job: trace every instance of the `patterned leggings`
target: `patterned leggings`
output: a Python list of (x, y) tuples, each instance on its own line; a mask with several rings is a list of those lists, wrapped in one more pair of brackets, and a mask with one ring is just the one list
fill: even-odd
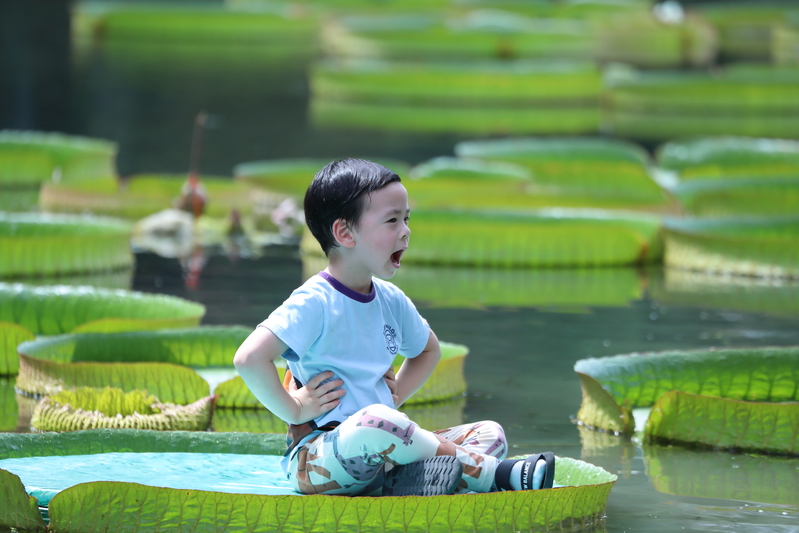
[(497, 464), (507, 455), (507, 444), (501, 426), (489, 420), (432, 432), (422, 429), (404, 414), (387, 406), (376, 404), (365, 408), (350, 417), (333, 430), (320, 435), (292, 451), (288, 469), (288, 477), (295, 490), (305, 494), (355, 495), (363, 491), (381, 473), (385, 463), (392, 465), (406, 464), (445, 454), (441, 448), (443, 443), (454, 443), (455, 454), (464, 467), (463, 478), (456, 492), (487, 492), (491, 489)]

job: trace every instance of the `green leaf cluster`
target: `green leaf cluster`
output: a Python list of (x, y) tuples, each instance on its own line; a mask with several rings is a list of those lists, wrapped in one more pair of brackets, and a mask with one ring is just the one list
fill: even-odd
[(798, 453), (799, 415), (799, 372), (799, 347), (780, 348), (724, 349), (685, 352), (677, 351), (623, 355), (579, 361), (574, 365), (583, 385), (583, 400), (578, 419), (592, 427), (626, 433), (633, 432), (632, 408), (652, 406), (645, 432), (647, 440), (661, 440), (715, 447), (794, 454)]

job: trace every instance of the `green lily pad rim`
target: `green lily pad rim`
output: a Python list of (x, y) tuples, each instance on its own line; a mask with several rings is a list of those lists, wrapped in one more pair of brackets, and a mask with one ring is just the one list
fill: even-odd
[(575, 59), (518, 59), (510, 61), (488, 60), (467, 61), (463, 60), (439, 61), (433, 60), (424, 62), (394, 61), (366, 58), (344, 60), (328, 59), (319, 60), (312, 65), (312, 74), (340, 73), (349, 74), (386, 74), (393, 77), (405, 73), (412, 74), (428, 73), (434, 75), (441, 74), (445, 75), (465, 73), (482, 74), (538, 75), (557, 74), (567, 75), (574, 74), (595, 74), (599, 82), (600, 71), (595, 62)]
[[(253, 161), (241, 163), (234, 167), (233, 174), (236, 179), (242, 179), (264, 177), (286, 173), (309, 172), (308, 183), (313, 178), (314, 174), (330, 163), (341, 158), (331, 157), (333, 158), (295, 158)], [(410, 165), (402, 161), (384, 158), (362, 157), (362, 159), (370, 160), (387, 167), (399, 173)]]
[(489, 161), (477, 159), (446, 156), (439, 156), (416, 165), (409, 172), (409, 182), (432, 179), (451, 179), (451, 177), (446, 175), (448, 171), (459, 172), (466, 172), (470, 174), (468, 178), (459, 176), (452, 179), (498, 180), (527, 181), (532, 182), (532, 172), (521, 164), (499, 161)]
[(35, 148), (43, 150), (75, 150), (77, 154), (81, 151), (101, 153), (106, 153), (110, 155), (115, 155), (117, 151), (117, 144), (112, 141), (75, 135), (70, 135), (58, 132), (49, 132), (33, 130), (21, 130), (5, 129), (0, 131), (0, 151), (17, 148)]
[(774, 217), (752, 216), (708, 217), (685, 218), (665, 217), (663, 221), (663, 232), (709, 238), (715, 240), (742, 243), (761, 243), (765, 240), (756, 236), (724, 234), (720, 234), (714, 230), (732, 226), (748, 229), (764, 228), (786, 226), (796, 228), (795, 236), (778, 239), (769, 239), (769, 242), (785, 241), (785, 243), (799, 241), (799, 215), (789, 215)]
[[(658, 146), (655, 151), (655, 160), (659, 166), (669, 170), (680, 171), (709, 163), (703, 159), (710, 158), (722, 166), (724, 161), (715, 161), (716, 157), (733, 150), (750, 155), (756, 160), (757, 156), (772, 156), (778, 154), (799, 157), (799, 141), (790, 139), (725, 135), (718, 136), (689, 136), (668, 141)], [(706, 158), (698, 157), (694, 154), (702, 144), (706, 145)], [(680, 153), (674, 154), (675, 149)]]
[(713, 191), (728, 191), (748, 189), (754, 189), (771, 190), (779, 188), (795, 188), (799, 190), (799, 174), (792, 176), (771, 176), (767, 177), (747, 176), (738, 176), (727, 178), (706, 177), (696, 176), (688, 180), (680, 182), (670, 190), (674, 195), (681, 196)]

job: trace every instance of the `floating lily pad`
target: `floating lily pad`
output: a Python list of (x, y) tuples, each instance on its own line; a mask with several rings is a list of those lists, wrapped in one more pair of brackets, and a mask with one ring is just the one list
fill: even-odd
[(13, 528), (18, 531), (45, 532), (47, 528), (39, 512), (36, 498), (28, 495), (19, 477), (7, 471), (0, 469), (0, 528), (9, 531)]
[[(234, 169), (235, 178), (264, 188), (270, 191), (302, 199), (315, 174), (336, 158), (329, 159), (284, 159), (250, 162), (237, 165)], [(394, 160), (366, 158), (386, 167), (403, 177), (408, 173), (408, 164)]]
[(650, 158), (640, 146), (625, 141), (582, 137), (566, 138), (512, 138), (462, 142), (456, 145), (455, 151), (458, 156), (519, 164), (532, 171), (532, 179), (535, 186), (530, 192), (547, 194), (558, 193), (563, 196), (572, 195), (633, 203), (666, 204), (665, 196), (660, 187), (649, 175)]
[(726, 180), (736, 177), (794, 176), (799, 174), (799, 142), (793, 140), (728, 136), (702, 137), (685, 140), (670, 141), (657, 148), (656, 159), (659, 166), (679, 173), (682, 179), (719, 177)]
[(583, 386), (583, 402), (577, 418), (589, 426), (628, 434), (633, 432), (632, 408), (653, 406), (645, 430), (646, 440), (667, 441), (713, 447), (796, 454), (799, 428), (799, 403), (790, 403), (799, 401), (799, 348), (727, 349), (682, 352), (678, 351), (624, 355), (578, 361), (574, 366)]
[(732, 69), (715, 75), (678, 72), (662, 73), (657, 72), (639, 73), (615, 77), (609, 81), (606, 92), (608, 113), (603, 128), (615, 135), (633, 139), (664, 140), (678, 137), (712, 135), (734, 135), (756, 137), (799, 138), (799, 129), (796, 118), (799, 113), (799, 73), (755, 67), (736, 71)]
[[(439, 527), (454, 531), (490, 528), (497, 531), (545, 530), (566, 525), (570, 529), (590, 528), (601, 522), (607, 498), (616, 478), (600, 468), (574, 459), (557, 458), (555, 483), (569, 486), (557, 489), (492, 493), (462, 496), (362, 498), (342, 498), (322, 496), (266, 496), (172, 489), (117, 482), (90, 482), (62, 490), (49, 503), (50, 527), (54, 529), (80, 529), (89, 518), (95, 528), (110, 528), (125, 531), (141, 528), (171, 527), (178, 515), (181, 524), (204, 520), (226, 524), (226, 529), (235, 531), (266, 527), (280, 531), (292, 528), (284, 518), (289, 515), (301, 517), (307, 531), (350, 531), (354, 526), (363, 531), (405, 530), (413, 531)], [(282, 455), (283, 435), (268, 436), (233, 433), (173, 432), (151, 432), (132, 430), (92, 430), (58, 434), (28, 435), (0, 435), (0, 458), (138, 451), (142, 452), (247, 453)], [(6, 504), (8, 517), (19, 506)], [(17, 498), (26, 496), (16, 485), (14, 492)]]
[[(444, 342), (441, 342), (442, 357), (432, 374), (418, 391), (406, 401), (405, 405), (414, 405), (452, 399), (465, 393), (466, 387), (463, 371), (463, 367), (468, 350), (466, 346)], [(218, 407), (223, 408), (262, 408), (262, 405), (250, 391), (240, 376), (236, 377), (220, 384), (214, 391), (219, 396)], [(402, 356), (398, 355), (394, 362), (394, 369), (398, 370), (404, 360)], [(281, 379), (284, 371), (282, 367), (278, 369)]]
[(551, 210), (527, 211), (414, 211), (411, 222), (414, 233), (412, 249), (403, 259), (407, 263), (504, 267), (587, 267), (645, 263), (655, 260), (660, 256), (659, 219), (654, 216), (613, 211), (550, 209)]
[(42, 183), (48, 181), (71, 183), (89, 180), (99, 184), (113, 182), (116, 175), (115, 159), (117, 150), (116, 144), (109, 141), (47, 132), (3, 130), (0, 133), (0, 187), (16, 186), (37, 187)]
[(13, 431), (17, 428), (19, 419), (18, 409), (14, 387), (14, 378), (0, 377), (0, 432)]
[(335, 62), (329, 61), (316, 64), (309, 75), (314, 100), (337, 102), (432, 104), (445, 107), (467, 108), (471, 106), (516, 106), (550, 104), (562, 106), (566, 104), (598, 106), (601, 89), (600, 69), (592, 62), (541, 62), (519, 61), (510, 62), (426, 63), (385, 62), (379, 61)]
[(720, 217), (742, 215), (775, 216), (796, 214), (799, 210), (799, 175), (790, 177), (737, 177), (733, 179), (691, 179), (680, 184), (671, 191), (680, 201), (687, 213), (698, 216)]
[(145, 390), (134, 390), (126, 392), (108, 386), (102, 389), (81, 387), (73, 390), (65, 390), (43, 398), (38, 404), (32, 415), (31, 426), (39, 431), (73, 431), (86, 429), (113, 428), (144, 429), (166, 431), (205, 431), (210, 425), (215, 403), (215, 396), (207, 396), (185, 406), (162, 402)]
[(664, 260), (666, 266), (673, 268), (717, 273), (763, 277), (786, 278), (799, 277), (799, 218), (793, 215), (785, 217), (678, 219), (667, 219), (664, 224), (665, 255)]
[[(186, 181), (186, 175), (135, 175), (116, 185), (101, 188), (88, 184), (45, 184), (41, 189), (40, 204), (44, 210), (54, 212), (89, 212), (99, 215), (107, 215), (133, 219), (139, 219), (165, 209), (175, 206), (180, 196), (183, 185)], [(227, 217), (233, 208), (242, 214), (251, 213), (254, 205), (252, 189), (247, 184), (220, 177), (202, 176), (200, 182), (200, 186), (207, 196), (204, 214), (214, 217)]]
[(197, 325), (205, 312), (205, 307), (201, 304), (173, 296), (115, 289), (107, 289), (85, 286), (70, 286), (62, 285), (46, 286), (0, 283), (0, 320), (21, 325), (36, 335), (54, 335), (70, 332), (104, 332), (173, 328)]
[(134, 260), (129, 248), (130, 226), (119, 220), (85, 216), (49, 215), (26, 213), (0, 213), (0, 277), (47, 276), (132, 268)]
[[(479, 308), (494, 306), (561, 308), (574, 308), (600, 306), (624, 306), (642, 297), (643, 288), (641, 280), (635, 270), (627, 268), (577, 269), (505, 269), (438, 267), (411, 264), (400, 269), (393, 280), (412, 300), (426, 302), (435, 307), (456, 307)], [(318, 273), (318, 268), (307, 273)], [(413, 246), (408, 254), (413, 253)]]
[(321, 128), (345, 128), (375, 131), (392, 131), (430, 133), (454, 133), (475, 135), (574, 134), (588, 134), (598, 132), (600, 123), (600, 110), (598, 106), (541, 105), (520, 107), (507, 106), (491, 107), (472, 106), (468, 107), (444, 107), (435, 105), (381, 104), (350, 102), (337, 102), (312, 99), (310, 113), (314, 125)]

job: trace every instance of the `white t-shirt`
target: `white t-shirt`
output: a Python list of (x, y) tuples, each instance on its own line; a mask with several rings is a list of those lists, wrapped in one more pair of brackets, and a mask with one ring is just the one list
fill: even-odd
[(346, 393), (337, 407), (315, 420), (318, 428), (331, 421), (343, 422), (347, 418), (368, 405), (379, 404), (395, 407), (383, 376), (391, 366), (397, 354), (410, 358), (415, 357), (423, 351), (429, 338), (429, 327), (411, 302), (400, 289), (388, 282), (373, 277), (371, 294), (366, 295), (353, 291), (324, 271), (309, 279), (300, 287), (260, 325), (269, 329), (290, 348), (283, 354), (294, 377), (304, 384), (321, 372), (332, 371), (335, 378), (342, 379)]

